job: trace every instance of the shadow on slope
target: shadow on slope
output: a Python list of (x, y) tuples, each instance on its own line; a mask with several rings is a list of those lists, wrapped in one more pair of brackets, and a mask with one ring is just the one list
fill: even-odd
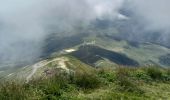
[(118, 53), (111, 51), (95, 46), (81, 46), (78, 51), (76, 51), (70, 54), (75, 57), (76, 57), (85, 63), (93, 66), (95, 65), (93, 64), (99, 60), (103, 60), (102, 59), (106, 58), (115, 63), (120, 65), (131, 66), (137, 66), (139, 65), (138, 62), (132, 59), (127, 57), (126, 55)]

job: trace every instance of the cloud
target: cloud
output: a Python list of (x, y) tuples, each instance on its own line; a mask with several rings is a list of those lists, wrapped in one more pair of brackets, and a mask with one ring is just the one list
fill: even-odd
[[(149, 33), (143, 33), (143, 31), (149, 31), (147, 32), (153, 31), (157, 32), (158, 31), (161, 33), (160, 40), (169, 43), (170, 37), (170, 28), (169, 30), (170, 25), (169, 20), (170, 22), (170, 11), (169, 13), (170, 5), (169, 7), (170, 1), (168, 0), (29, 0), (25, 1), (21, 0), (0, 0), (0, 63), (12, 62), (33, 61), (38, 58), (41, 54), (43, 44), (45, 39), (49, 34), (54, 33), (61, 35), (71, 35), (70, 31), (74, 30), (75, 32), (75, 27), (81, 25), (88, 25), (92, 21), (96, 19), (108, 19), (112, 20), (119, 19), (131, 19), (124, 15), (119, 13), (119, 10), (123, 8), (133, 13), (133, 17), (138, 23), (143, 26), (145, 30), (139, 30), (140, 32), (139, 39), (141, 35), (146, 35)], [(136, 35), (130, 34), (133, 36), (138, 36), (137, 32)], [(70, 33), (68, 34), (62, 34), (64, 33)], [(138, 26), (136, 23), (135, 27)]]
[(0, 64), (4, 63), (5, 62), (16, 62), (25, 60), (27, 61), (31, 61), (37, 58), (41, 53), (41, 46), (42, 48), (44, 38), (50, 34), (51, 33), (56, 33), (62, 35), (63, 31), (69, 31), (74, 30), (74, 27), (78, 25), (83, 24), (88, 25), (91, 21), (96, 19), (97, 18), (114, 18), (118, 10), (118, 9), (121, 5), (122, 0), (106, 0), (108, 1), (100, 0), (25, 0), (27, 1), (19, 0), (0, 0), (0, 56), (1, 54), (0, 60)]
[(164, 31), (169, 30), (170, 25), (169, 20), (170, 22), (170, 10), (169, 12), (170, 7), (170, 5), (169, 7), (170, 1), (168, 0), (129, 0), (129, 6), (130, 6), (132, 11), (135, 12), (136, 16), (140, 18), (139, 20), (138, 18), (139, 22), (141, 20), (141, 23), (143, 20), (146, 26), (147, 24), (148, 29), (158, 30), (162, 30)]
[(6, 62), (16, 62), (25, 60), (28, 61), (32, 61), (36, 59), (41, 55), (42, 47), (44, 40), (49, 34), (54, 33), (61, 35), (70, 35), (74, 33), (76, 26), (87, 25), (92, 21), (96, 19), (107, 19), (111, 20), (120, 19), (129, 19), (128, 17), (118, 13), (121, 8), (127, 9), (134, 14), (133, 18), (137, 20), (139, 24), (144, 25), (146, 31), (157, 31), (162, 32), (161, 39), (168, 42), (170, 35), (170, 28), (169, 30), (170, 25), (169, 21), (170, 15), (169, 8), (170, 1), (166, 0), (106, 0), (25, 0), (27, 1), (19, 0), (0, 0), (0, 60), (0, 64)]
[(118, 10), (121, 8), (124, 1), (125, 0), (104, 0), (106, 1), (102, 0), (88, 0), (89, 4), (92, 6), (94, 11), (97, 18), (104, 18), (115, 19), (113, 18), (117, 17), (118, 13)]
[[(137, 23), (136, 26), (141, 26), (145, 29), (140, 29), (140, 31), (135, 33), (137, 34), (135, 35), (133, 36), (137, 36), (138, 35), (138, 38), (143, 38), (140, 36), (144, 36), (143, 39), (143, 40), (147, 40), (148, 37), (151, 40), (149, 41), (154, 41), (160, 44), (166, 45), (166, 46), (170, 47), (169, 43), (170, 41), (170, 22), (169, 24), (170, 18), (170, 11), (169, 13), (170, 5), (169, 7), (170, 1), (168, 0), (127, 0), (124, 6), (126, 6), (125, 9), (127, 9), (134, 14), (133, 17), (133, 19), (135, 19)], [(157, 38), (155, 41), (155, 38), (153, 39), (152, 37), (156, 37)], [(138, 34), (139, 32), (140, 34)], [(159, 36), (158, 34), (159, 32)], [(154, 33), (156, 34), (153, 34)]]

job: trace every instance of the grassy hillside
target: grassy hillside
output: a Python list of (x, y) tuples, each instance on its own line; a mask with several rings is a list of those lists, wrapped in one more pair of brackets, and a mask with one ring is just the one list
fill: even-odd
[(104, 48), (104, 49), (119, 53), (123, 54), (132, 59), (136, 60), (139, 64), (143, 66), (144, 65), (158, 65), (164, 67), (169, 67), (169, 60), (166, 60), (168, 55), (169, 53), (170, 55), (170, 49), (163, 46), (150, 43), (141, 43), (131, 42), (123, 40), (118, 40), (112, 37), (111, 38), (103, 35), (93, 35), (95, 36), (90, 36), (83, 39), (86, 41), (94, 41), (95, 39), (95, 45), (99, 47)]
[[(46, 58), (50, 57), (51, 55), (55, 57), (57, 55), (62, 55), (64, 50), (68, 49), (73, 48), (78, 51), (76, 52), (78, 53), (85, 52), (84, 55), (83, 56), (79, 55), (78, 54), (78, 58), (82, 58), (82, 57), (87, 55), (89, 56), (85, 57), (86, 63), (92, 65), (96, 67), (105, 65), (109, 66), (114, 64), (129, 65), (136, 65), (136, 63), (134, 63), (134, 61), (138, 63), (138, 65), (142, 66), (149, 65), (156, 65), (164, 67), (169, 67), (170, 65), (169, 55), (170, 53), (170, 49), (156, 44), (148, 43), (141, 43), (131, 42), (117, 38), (113, 37), (107, 32), (107, 31), (103, 33), (107, 33), (109, 34), (102, 34), (101, 30), (99, 31), (90, 31), (89, 29), (89, 34), (79, 35), (80, 36), (75, 35), (70, 37), (64, 38), (55, 38), (58, 37), (54, 35), (48, 37), (46, 44), (42, 47), (45, 49), (42, 54), (43, 54), (40, 59), (37, 59), (37, 61), (46, 60)], [(27, 67), (31, 66), (31, 65), (36, 62), (29, 63), (30, 65), (26, 67), (26, 69), (23, 69), (23, 66), (25, 66), (29, 64), (27, 64), (21, 61), (19, 68), (18, 65), (14, 64), (0, 64), (0, 79), (3, 79), (4, 77), (12, 74), (17, 71), (18, 72), (21, 70), (25, 70), (29, 72), (28, 70), (32, 70), (29, 68), (27, 69)], [(96, 46), (92, 48), (91, 48), (86, 51), (85, 51), (86, 49), (82, 50), (81, 47), (85, 44), (83, 43), (88, 44), (92, 43), (94, 42), (93, 46)], [(98, 52), (95, 52), (95, 47), (99, 48)], [(119, 59), (125, 59), (122, 61), (127, 61), (122, 63), (123, 62)], [(95, 55), (99, 55), (101, 57), (95, 57)], [(74, 52), (73, 56), (77, 57)], [(128, 61), (127, 60), (127, 58), (132, 60)], [(86, 62), (89, 60), (91, 60), (90, 62)], [(115, 32), (113, 31), (115, 33), (116, 35), (116, 30)], [(133, 63), (131, 62), (133, 59)]]
[[(169, 58), (170, 50), (167, 48), (158, 45), (147, 43), (136, 44), (121, 40), (116, 40), (105, 37), (101, 37), (95, 35), (84, 38), (84, 42), (87, 44), (91, 43), (95, 40), (95, 44), (91, 45), (84, 45), (84, 43), (76, 44), (70, 48), (75, 48), (76, 51), (69, 53), (65, 53), (65, 46), (61, 47), (61, 50), (58, 50), (58, 52), (53, 52), (57, 50), (52, 48), (52, 53), (48, 58), (36, 63), (35, 64), (16, 69), (6, 70), (3, 69), (0, 73), (1, 80), (0, 85), (0, 100), (94, 100), (157, 100), (161, 99), (166, 100), (170, 100), (170, 69), (168, 69), (169, 63)], [(151, 64), (155, 65), (160, 65), (167, 68), (154, 67), (150, 66)], [(149, 67), (136, 67), (130, 68), (126, 66), (147, 66)], [(51, 50), (50, 46), (48, 50)]]
[(71, 61), (78, 65), (76, 67), (71, 64), (67, 63), (69, 68), (74, 68), (76, 72), (68, 74), (64, 72), (59, 74), (57, 73), (51, 77), (45, 78), (40, 78), (32, 80), (27, 83), (22, 84), (15, 82), (1, 82), (0, 89), (0, 100), (159, 100), (157, 99), (170, 100), (170, 69), (165, 69), (157, 67), (142, 67), (138, 68), (116, 67), (102, 67), (97, 69), (87, 66), (79, 61), (75, 59)]

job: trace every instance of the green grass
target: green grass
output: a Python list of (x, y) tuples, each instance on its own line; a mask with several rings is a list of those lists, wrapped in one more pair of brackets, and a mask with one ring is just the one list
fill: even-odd
[(55, 76), (48, 78), (45, 79), (41, 78), (33, 80), (28, 83), (21, 84), (14, 82), (1, 82), (0, 87), (0, 100), (94, 100), (92, 99), (99, 100), (138, 100), (163, 99), (167, 100), (170, 99), (170, 78), (169, 69), (165, 69), (157, 67), (144, 67), (136, 68), (116, 67), (118, 68), (102, 67), (104, 68), (93, 69), (96, 71), (86, 72), (82, 73), (76, 72), (73, 74), (56, 74)]

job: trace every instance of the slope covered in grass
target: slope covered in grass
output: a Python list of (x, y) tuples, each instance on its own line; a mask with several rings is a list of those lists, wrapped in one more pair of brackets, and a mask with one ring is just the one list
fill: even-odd
[[(82, 64), (80, 64), (81, 68), (79, 70), (87, 70), (85, 71), (74, 71), (76, 72), (71, 74), (63, 73), (57, 74), (51, 77), (47, 78), (41, 78), (33, 80), (28, 83), (21, 84), (13, 82), (2, 82), (0, 86), (0, 99), (3, 100), (148, 100), (152, 99), (155, 100), (162, 99), (166, 100), (170, 99), (170, 70), (157, 67), (145, 67), (135, 68), (115, 67), (117, 68), (106, 67), (95, 69), (89, 69)], [(72, 62), (77, 62), (74, 58)]]

